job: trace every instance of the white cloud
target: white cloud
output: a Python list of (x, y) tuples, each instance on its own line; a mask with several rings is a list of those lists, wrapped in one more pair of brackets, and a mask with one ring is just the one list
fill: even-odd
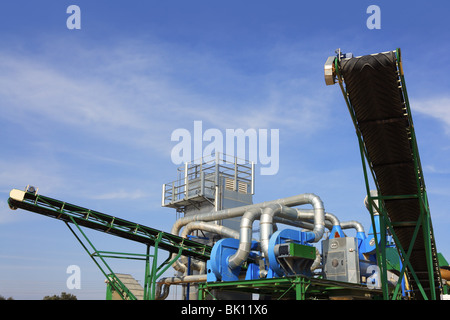
[[(158, 42), (118, 41), (111, 47), (78, 45), (49, 41), (32, 55), (20, 50), (12, 53), (5, 49), (0, 50), (0, 107), (4, 121), (9, 127), (8, 136), (18, 141), (13, 154), (0, 160), (0, 188), (7, 193), (12, 188), (33, 184), (45, 189), (45, 194), (64, 191), (66, 185), (83, 190), (87, 198), (111, 170), (129, 169), (130, 161), (137, 159), (148, 162), (145, 169), (154, 165), (153, 157), (166, 154), (166, 159), (170, 162), (171, 132), (178, 128), (193, 129), (193, 120), (203, 120), (205, 128), (232, 129), (264, 128), (302, 134), (314, 133), (326, 124), (329, 98), (332, 93), (324, 85), (318, 89), (298, 72), (288, 71), (290, 62), (298, 68), (309, 63), (301, 59), (294, 61), (292, 52), (289, 60), (278, 65), (272, 51), (270, 58), (263, 57), (264, 71), (254, 73), (241, 71), (227, 58), (210, 52)], [(146, 194), (141, 189), (128, 191), (129, 183), (119, 184), (119, 189), (96, 196), (98, 200), (141, 198)], [(110, 173), (120, 182), (125, 181), (116, 170)], [(133, 152), (136, 158), (124, 158), (125, 152)], [(287, 54), (289, 47), (283, 47), (283, 55)], [(102, 153), (102, 149), (109, 149), (109, 153)], [(134, 171), (144, 170), (136, 167)]]
[(447, 134), (450, 134), (450, 97), (444, 96), (436, 97), (428, 99), (422, 99), (414, 100), (411, 104), (412, 110), (419, 112), (435, 119), (441, 122), (444, 126), (444, 128)]
[(149, 196), (148, 193), (138, 189), (136, 190), (131, 191), (127, 191), (123, 189), (119, 189), (111, 192), (101, 194), (93, 196), (92, 195), (92, 199), (105, 200), (120, 200), (124, 199), (133, 200), (145, 198)]
[[(55, 58), (51, 44), (43, 54), (32, 57), (0, 53), (0, 96), (15, 108), (2, 107), (11, 118), (19, 114), (40, 114), (52, 121), (118, 138), (121, 131), (131, 132), (146, 139), (157, 136), (168, 125), (178, 126), (188, 120), (209, 120), (213, 126), (230, 128), (243, 127), (269, 127), (288, 126), (297, 130), (311, 130), (322, 123), (314, 110), (323, 107), (321, 100), (324, 92), (308, 90), (306, 79), (282, 77), (275, 72), (250, 76), (230, 66), (229, 61), (208, 52), (200, 52), (159, 43), (145, 45), (135, 42), (129, 43), (118, 42), (115, 48), (88, 48), (71, 46), (71, 54), (64, 62)], [(159, 139), (152, 139), (157, 147)]]

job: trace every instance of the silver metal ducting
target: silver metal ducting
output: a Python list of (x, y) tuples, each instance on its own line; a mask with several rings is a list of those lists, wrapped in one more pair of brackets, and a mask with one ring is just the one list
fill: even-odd
[(255, 208), (249, 210), (242, 216), (240, 226), (240, 235), (239, 239), (240, 241), (238, 249), (235, 254), (229, 257), (228, 265), (232, 269), (242, 265), (246, 261), (251, 250), (252, 239), (253, 223), (261, 214), (261, 209)]
[(297, 199), (297, 205), (311, 204), (314, 210), (310, 213), (303, 213), (294, 208), (292, 208), (278, 204), (273, 204), (264, 208), (260, 219), (261, 239), (260, 243), (262, 252), (267, 260), (269, 255), (268, 256), (269, 241), (270, 237), (273, 233), (273, 228), (272, 230), (274, 216), (278, 216), (295, 221), (305, 219), (313, 219), (314, 223), (312, 231), (309, 231), (311, 242), (318, 242), (323, 236), (325, 228), (325, 209), (322, 200), (314, 194), (310, 193), (299, 195)]
[(167, 297), (169, 293), (169, 289), (170, 285), (175, 284), (190, 283), (205, 282), (208, 275), (204, 274), (200, 274), (202, 275), (193, 275), (177, 277), (169, 277), (160, 279), (157, 283), (156, 292), (156, 300), (165, 300)]
[[(376, 215), (379, 214), (379, 202), (378, 200), (374, 200), (372, 203), (372, 213)], [(369, 202), (367, 194), (364, 200), (364, 204), (365, 206), (370, 212), (370, 207)], [(378, 192), (375, 190), (370, 190), (370, 196), (372, 197), (376, 197), (378, 196)]]
[[(339, 226), (343, 229), (355, 228), (357, 232), (364, 232), (363, 226), (357, 221), (340, 222), (334, 214), (326, 212), (322, 201), (316, 194), (308, 193), (266, 202), (204, 213), (182, 217), (174, 223), (171, 232), (177, 236), (183, 227), (181, 236), (186, 237), (194, 231), (199, 230), (220, 235), (227, 238), (239, 239), (239, 246), (237, 251), (228, 259), (229, 267), (233, 269), (241, 265), (247, 260), (251, 250), (254, 220), (260, 219), (260, 250), (263, 257), (268, 259), (268, 248), (269, 240), (276, 228), (276, 222), (306, 229), (308, 242), (317, 242), (322, 239), (325, 228), (331, 229), (335, 226)], [(206, 281), (206, 274), (186, 275), (186, 261), (180, 259), (174, 263), (174, 268), (185, 276), (166, 278), (158, 283), (158, 297), (164, 299), (168, 293), (168, 285), (176, 283)], [(212, 223), (213, 222), (237, 217), (241, 217), (239, 232), (223, 226)], [(320, 267), (321, 261), (320, 251), (316, 250), (316, 259), (313, 264), (312, 270)], [(196, 270), (203, 270), (206, 264), (194, 261), (191, 267)], [(299, 209), (294, 207), (308, 204), (312, 205), (313, 209)], [(164, 284), (163, 293), (161, 291)]]
[[(282, 217), (292, 221), (300, 220), (296, 211), (289, 211), (288, 208), (300, 205), (308, 204), (312, 204), (314, 209), (313, 215), (314, 225), (312, 232), (314, 236), (313, 242), (317, 242), (323, 235), (325, 223), (324, 220), (325, 215), (323, 203), (319, 197), (313, 194), (308, 193), (265, 202), (217, 211), (182, 217), (175, 222), (171, 231), (173, 234), (178, 235), (181, 228), (193, 222), (208, 222), (238, 217), (247, 214), (246, 218), (241, 222), (240, 239), (239, 249), (230, 260), (233, 267), (241, 265), (247, 259), (252, 238), (251, 235), (253, 221), (264, 211), (268, 214), (265, 219), (267, 219), (266, 225), (264, 226), (265, 221), (261, 221), (261, 239), (262, 251), (267, 257), (267, 248), (268, 240), (273, 231), (273, 216), (277, 213)], [(175, 262), (174, 267), (178, 272), (186, 273), (186, 265), (179, 262)], [(220, 232), (220, 227), (211, 232)], [(263, 247), (263, 240), (266, 247)], [(182, 234), (188, 235), (187, 232)]]
[[(186, 225), (181, 234), (181, 236), (185, 238), (194, 231), (199, 230), (214, 233), (223, 236), (223, 237), (239, 239), (239, 232), (229, 228), (222, 226), (214, 224), (204, 222), (200, 221), (194, 221), (196, 222), (191, 222)], [(174, 262), (173, 267), (176, 270), (184, 274), (187, 272), (187, 260), (185, 257), (181, 257), (180, 259)], [(191, 267), (195, 270), (199, 270), (204, 268), (204, 262), (192, 260), (191, 263)], [(176, 258), (176, 254), (172, 254), (172, 258)]]
[(228, 238), (233, 238), (238, 239), (239, 237), (239, 232), (237, 231), (220, 225), (208, 223), (200, 221), (195, 221), (197, 222), (192, 222), (186, 225), (181, 234), (182, 237), (186, 238), (188, 235), (197, 230), (205, 231), (221, 235)]
[(180, 229), (189, 223), (195, 221), (211, 221), (227, 219), (242, 216), (246, 212), (251, 209), (265, 208), (266, 207), (273, 204), (279, 204), (288, 207), (292, 207), (309, 203), (304, 201), (306, 197), (313, 194), (302, 194), (271, 201), (238, 207), (194, 215), (188, 216), (183, 217), (177, 220), (172, 227), (171, 233), (177, 235), (179, 234)]
[(354, 229), (358, 232), (362, 232), (363, 233), (365, 232), (364, 228), (362, 224), (356, 221), (352, 220), (349, 220), (351, 221), (341, 222), (341, 228), (344, 229), (349, 229), (353, 228)]

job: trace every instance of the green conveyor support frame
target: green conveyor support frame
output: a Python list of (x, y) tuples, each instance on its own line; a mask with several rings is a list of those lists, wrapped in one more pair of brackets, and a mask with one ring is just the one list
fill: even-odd
[[(440, 299), (441, 281), (436, 248), (426, 190), (416, 137), (407, 93), (401, 57), (400, 48), (395, 51), (347, 59), (366, 59), (363, 67), (355, 72), (356, 67), (348, 67), (347, 72), (352, 82), (353, 92), (349, 92), (342, 66), (340, 50), (334, 61), (334, 72), (345, 100), (355, 128), (359, 144), (367, 195), (369, 200), (369, 209), (374, 227), (373, 208), (377, 209), (380, 214), (381, 230), (390, 230), (402, 260), (402, 265), (399, 280), (406, 276), (409, 284), (413, 284), (412, 294), (414, 299), (435, 300)], [(407, 172), (410, 179), (415, 186), (415, 192), (408, 194), (397, 192), (390, 193), (382, 192), (380, 186), (381, 182), (385, 185), (389, 183), (389, 177), (377, 177), (376, 170), (382, 166), (375, 167), (373, 160), (375, 151), (374, 145), (382, 147), (384, 143), (388, 144), (402, 139), (394, 134), (390, 136), (383, 129), (388, 126), (408, 136), (409, 142), (404, 143), (405, 148), (411, 151), (405, 153), (409, 163), (405, 164), (391, 163), (387, 165), (394, 166), (410, 165), (412, 169)], [(393, 291), (389, 291), (387, 278), (386, 235), (382, 233), (380, 243), (376, 240), (376, 248), (379, 266), (381, 271), (382, 287), (384, 298), (397, 297), (401, 284), (400, 280)], [(373, 80), (375, 84), (381, 83), (379, 87), (371, 87), (366, 96), (364, 92), (368, 75), (354, 75), (359, 72), (363, 73), (365, 68), (371, 68), (370, 61), (384, 54), (390, 54), (393, 61), (392, 70), (390, 65), (381, 67), (373, 73), (378, 79)], [(369, 108), (379, 108), (369, 99), (378, 99), (379, 104), (386, 103), (378, 112), (382, 113), (385, 106), (387, 111), (398, 107), (398, 114), (404, 113), (398, 118), (361, 119), (355, 110), (355, 105), (351, 103), (355, 95), (361, 117), (363, 117), (374, 110)], [(413, 202), (418, 214), (405, 217), (406, 207), (400, 208), (406, 202)], [(370, 191), (369, 175), (371, 175), (378, 194), (374, 197)], [(369, 126), (378, 126), (376, 133), (381, 133), (379, 138), (369, 132)], [(387, 85), (389, 93), (380, 98)], [(361, 129), (365, 120), (366, 132)], [(396, 100), (390, 101), (390, 93)], [(388, 201), (390, 206), (389, 210), (385, 207)], [(379, 200), (379, 207), (374, 203)], [(384, 79), (384, 72), (388, 73)]]
[[(10, 192), (8, 203), (11, 209), (22, 209), (60, 220), (64, 222), (99, 268), (111, 285), (123, 299), (137, 299), (120, 280), (115, 274), (104, 258), (116, 258), (140, 260), (145, 260), (144, 300), (156, 300), (156, 280), (181, 256), (189, 256), (204, 261), (208, 260), (212, 247), (203, 244), (149, 227), (99, 212), (31, 192), (14, 189)], [(146, 253), (142, 254), (98, 251), (81, 227), (92, 229), (123, 238), (141, 243), (146, 245)], [(170, 255), (159, 267), (157, 261), (159, 248), (176, 255)], [(149, 252), (153, 246), (153, 255)]]

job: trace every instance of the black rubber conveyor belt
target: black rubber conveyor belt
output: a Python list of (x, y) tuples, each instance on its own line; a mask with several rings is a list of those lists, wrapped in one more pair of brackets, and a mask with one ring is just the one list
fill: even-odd
[[(368, 156), (382, 196), (412, 195), (417, 194), (422, 182), (416, 179), (416, 169), (411, 140), (412, 124), (408, 115), (397, 66), (396, 55), (395, 51), (344, 59), (340, 63), (340, 71), (346, 85), (347, 94), (366, 148)], [(385, 206), (389, 219), (393, 222), (394, 230), (406, 253), (411, 245), (414, 246), (410, 259), (411, 264), (421, 284), (428, 296), (430, 286), (423, 231), (421, 226), (415, 243), (411, 244), (415, 225), (403, 223), (409, 221), (418, 221), (420, 214), (420, 202), (418, 198), (385, 199)], [(408, 278), (416, 298), (420, 299), (421, 295), (418, 291), (413, 278), (407, 271)], [(439, 275), (435, 274), (435, 289), (439, 288)], [(438, 273), (438, 267), (433, 266), (433, 272)]]

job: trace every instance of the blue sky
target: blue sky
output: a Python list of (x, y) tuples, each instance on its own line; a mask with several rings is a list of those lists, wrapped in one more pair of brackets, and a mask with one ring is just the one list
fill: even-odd
[[(448, 200), (450, 193), (450, 103), (448, 3), (444, 1), (404, 3), (389, 1), (306, 2), (296, 1), (96, 1), (11, 1), (0, 5), (0, 151), (0, 295), (17, 299), (38, 299), (65, 291), (75, 294), (79, 299), (103, 299), (105, 295), (104, 277), (62, 222), (21, 210), (11, 211), (6, 204), (11, 188), (23, 189), (29, 184), (39, 187), (39, 193), (169, 232), (176, 213), (160, 206), (162, 184), (176, 179), (176, 165), (171, 162), (171, 151), (175, 144), (170, 138), (173, 131), (181, 127), (193, 132), (194, 120), (202, 121), (203, 129), (280, 129), (279, 171), (274, 175), (256, 175), (255, 203), (312, 191), (321, 197), (327, 210), (343, 220), (359, 220), (368, 230), (370, 219), (363, 205), (365, 190), (357, 140), (342, 94), (337, 86), (326, 87), (323, 77), (323, 63), (338, 48), (358, 56), (401, 48), (407, 84), (432, 215), (438, 250), (450, 260)], [(93, 242), (102, 250), (145, 252), (142, 246), (91, 231)], [(69, 291), (66, 287), (68, 265), (80, 265), (82, 289)], [(81, 8), (81, 30), (68, 30), (66, 8), (73, 3)], [(369, 30), (366, 25), (368, 5), (377, 4), (381, 10), (381, 30)], [(144, 269), (139, 263), (115, 262), (115, 272), (131, 273), (142, 282)]]

